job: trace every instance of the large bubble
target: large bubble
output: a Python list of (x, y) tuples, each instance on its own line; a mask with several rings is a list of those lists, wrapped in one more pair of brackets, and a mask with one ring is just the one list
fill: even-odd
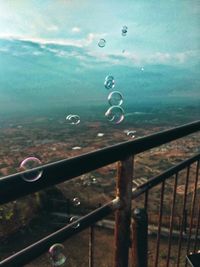
[(61, 244), (57, 243), (57, 244), (52, 245), (49, 250), (49, 252), (53, 267), (54, 266), (60, 266), (64, 264), (66, 260), (66, 256), (64, 254), (64, 246)]
[(113, 76), (109, 75), (105, 78), (104, 85), (106, 89), (113, 89), (115, 85), (115, 81)]
[(122, 105), (123, 101), (123, 97), (121, 93), (117, 91), (115, 91), (111, 92), (108, 96), (108, 101), (111, 106), (118, 106)]
[(124, 119), (124, 111), (122, 107), (120, 106), (114, 106), (110, 107), (106, 112), (105, 115), (107, 117), (108, 121), (112, 122), (113, 124), (117, 124), (121, 123)]
[[(21, 162), (20, 166), (20, 170), (23, 171), (31, 170), (32, 169), (40, 166), (41, 165), (41, 161), (38, 158), (34, 157), (28, 157)], [(34, 171), (31, 173), (27, 174), (23, 174), (22, 177), (25, 181), (30, 182), (32, 182), (38, 180), (42, 175), (42, 170), (38, 171)]]

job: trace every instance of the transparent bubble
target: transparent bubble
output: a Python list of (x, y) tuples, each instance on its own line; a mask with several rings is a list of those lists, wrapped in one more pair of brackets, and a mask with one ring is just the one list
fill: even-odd
[[(77, 216), (74, 216), (70, 218), (70, 221), (69, 221), (70, 223), (75, 223), (73, 226), (74, 229), (78, 228), (80, 226), (80, 223), (76, 222), (79, 218)], [(76, 223), (75, 222), (76, 222)]]
[(118, 106), (122, 105), (123, 101), (123, 97), (121, 93), (117, 91), (115, 91), (111, 92), (108, 96), (108, 101), (111, 106)]
[(126, 36), (127, 34), (128, 27), (127, 26), (123, 26), (122, 29), (122, 36)]
[(66, 260), (66, 258), (64, 254), (64, 246), (62, 244), (56, 243), (58, 244), (55, 244), (50, 247), (49, 252), (53, 267), (54, 266), (60, 266), (64, 264)]
[(122, 107), (120, 106), (114, 106), (110, 107), (106, 112), (105, 115), (109, 121), (113, 123), (113, 124), (117, 124), (121, 123), (124, 119), (124, 111)]
[[(23, 171), (29, 170), (40, 166), (41, 165), (41, 161), (37, 158), (35, 157), (29, 157), (27, 158), (21, 162), (20, 166), (20, 170)], [(30, 182), (32, 182), (38, 180), (42, 175), (43, 171), (41, 170), (39, 171), (34, 171), (31, 173), (27, 174), (23, 174), (22, 177), (25, 181)]]
[(72, 201), (74, 206), (79, 206), (81, 203), (79, 199), (80, 198), (75, 197), (75, 199), (74, 197)]
[(100, 39), (98, 43), (98, 46), (102, 48), (105, 47), (106, 41), (105, 39)]
[(141, 71), (144, 71), (144, 68), (142, 66)]
[(128, 136), (132, 138), (135, 138), (135, 135), (136, 131), (132, 130), (134, 131), (127, 131), (126, 135), (127, 133), (127, 137)]
[(76, 125), (80, 123), (80, 116), (76, 115), (73, 115), (71, 114), (67, 116), (66, 119), (70, 124)]
[(110, 75), (106, 77), (104, 83), (104, 85), (106, 89), (113, 89), (115, 85), (115, 81), (113, 76)]

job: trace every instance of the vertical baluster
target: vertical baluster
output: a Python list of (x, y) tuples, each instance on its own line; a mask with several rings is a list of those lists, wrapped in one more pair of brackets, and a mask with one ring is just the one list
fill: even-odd
[(129, 246), (130, 242), (130, 233), (131, 211), (132, 188), (133, 166), (133, 159), (134, 158), (130, 157), (122, 161), (118, 162), (117, 188), (117, 197), (119, 197), (122, 207), (116, 211), (115, 216), (115, 258), (114, 267), (128, 267)]
[(94, 267), (94, 226), (92, 225), (89, 229), (89, 267)]
[(182, 243), (183, 230), (184, 226), (185, 212), (187, 197), (188, 183), (189, 180), (190, 166), (188, 166), (187, 169), (186, 181), (185, 185), (184, 196), (183, 203), (182, 218), (181, 227), (179, 237), (178, 249), (177, 262), (177, 267), (179, 267), (180, 263), (180, 258)]
[(190, 248), (191, 234), (193, 225), (193, 221), (194, 213), (195, 203), (197, 192), (198, 176), (199, 162), (198, 160), (197, 165), (196, 173), (195, 182), (194, 190), (193, 194), (191, 207), (190, 218), (190, 224), (189, 233), (187, 245), (187, 255), (188, 255)]
[(145, 209), (140, 209), (136, 208), (134, 211), (133, 215), (132, 232), (132, 267), (147, 267), (148, 265), (148, 238), (148, 222), (147, 213)]
[(170, 256), (171, 250), (171, 243), (172, 237), (173, 225), (174, 213), (175, 209), (176, 193), (177, 187), (178, 173), (176, 173), (174, 182), (173, 193), (173, 197), (171, 211), (170, 219), (170, 223), (169, 236), (168, 247), (167, 260), (166, 267), (170, 266), (169, 265)]
[(199, 206), (198, 213), (198, 217), (197, 222), (195, 234), (195, 241), (194, 248), (193, 252), (196, 252), (197, 248), (198, 237), (199, 233), (200, 223), (200, 204)]
[(161, 225), (162, 221), (163, 207), (164, 191), (165, 186), (165, 182), (166, 181), (162, 182), (161, 189), (160, 203), (159, 214), (158, 229), (157, 237), (156, 248), (155, 262), (154, 266), (157, 267), (158, 265), (158, 256), (159, 254), (160, 240)]

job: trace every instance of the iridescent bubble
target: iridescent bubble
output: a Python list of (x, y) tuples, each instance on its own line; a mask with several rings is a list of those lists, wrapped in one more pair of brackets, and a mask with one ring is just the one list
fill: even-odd
[(80, 123), (80, 116), (76, 115), (73, 115), (71, 114), (67, 116), (66, 119), (70, 124), (76, 125)]
[[(39, 167), (41, 164), (41, 162), (38, 158), (34, 157), (29, 157), (27, 158), (21, 162), (20, 167), (21, 171), (25, 171), (30, 170), (34, 168)], [(32, 173), (27, 174), (23, 174), (22, 177), (25, 181), (30, 182), (32, 182), (38, 180), (42, 175), (43, 171), (41, 170), (37, 171), (33, 171)]]
[(105, 39), (100, 39), (98, 43), (98, 46), (102, 48), (105, 47), (106, 41)]
[(53, 245), (52, 245), (49, 250), (49, 252), (53, 267), (54, 266), (60, 266), (64, 264), (66, 260), (66, 256), (64, 254), (64, 246), (61, 244), (57, 243)]
[(124, 119), (124, 111), (122, 107), (120, 106), (114, 106), (110, 107), (106, 112), (105, 115), (109, 121), (113, 123), (113, 124), (117, 124), (121, 123)]
[(127, 34), (128, 27), (127, 26), (123, 26), (122, 29), (122, 36), (126, 36)]
[(74, 206), (79, 206), (81, 203), (79, 199), (80, 198), (75, 197), (75, 199), (74, 197), (72, 201)]
[[(70, 221), (69, 221), (70, 223), (74, 223), (73, 227), (75, 230), (77, 228), (80, 226), (80, 223), (76, 222), (79, 218), (77, 216), (74, 216), (70, 218)], [(76, 222), (76, 223), (75, 222)]]
[(117, 91), (115, 91), (111, 92), (108, 96), (108, 101), (111, 106), (118, 106), (122, 105), (123, 101), (123, 97), (121, 93)]
[(134, 131), (129, 131), (125, 134), (128, 134), (126, 135), (132, 138), (135, 138), (135, 135), (136, 131), (132, 130)]
[(105, 85), (106, 89), (113, 89), (115, 85), (115, 81), (113, 76), (110, 75), (106, 77), (104, 83), (104, 87)]

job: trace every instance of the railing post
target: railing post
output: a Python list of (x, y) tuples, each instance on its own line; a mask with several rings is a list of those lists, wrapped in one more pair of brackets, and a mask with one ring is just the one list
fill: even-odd
[(132, 189), (133, 167), (133, 156), (127, 158), (122, 161), (118, 162), (118, 167), (117, 184), (116, 188), (117, 192), (117, 197), (119, 197), (121, 204), (121, 208), (115, 212), (115, 256), (114, 267), (128, 267), (129, 248), (130, 240), (130, 233), (131, 211), (131, 205)]
[(132, 267), (147, 267), (148, 265), (148, 221), (147, 214), (145, 209), (140, 209), (136, 208), (133, 213), (132, 233)]

